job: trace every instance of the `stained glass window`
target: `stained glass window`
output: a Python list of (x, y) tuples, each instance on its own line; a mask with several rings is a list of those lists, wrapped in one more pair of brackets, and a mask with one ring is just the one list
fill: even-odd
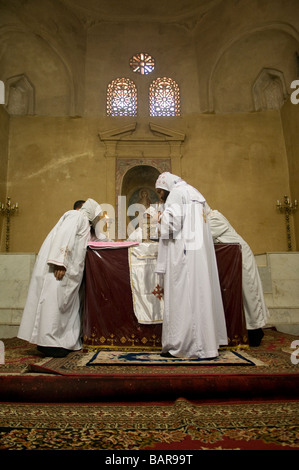
[(178, 85), (173, 79), (165, 77), (161, 78), (158, 78), (150, 84), (149, 92), (149, 96), (150, 116), (180, 116), (180, 93)]
[(145, 75), (150, 73), (154, 70), (155, 66), (155, 59), (151, 56), (149, 54), (143, 53), (139, 53), (137, 54), (136, 54), (131, 58), (129, 63), (131, 68), (133, 72), (138, 73), (142, 74), (140, 75)]
[(137, 90), (134, 82), (129, 79), (125, 78), (117, 78), (108, 84), (107, 91), (107, 116), (137, 116)]

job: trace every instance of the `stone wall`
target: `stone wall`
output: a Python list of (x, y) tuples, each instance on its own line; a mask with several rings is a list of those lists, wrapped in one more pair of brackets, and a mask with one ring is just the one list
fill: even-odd
[(5, 109), (4, 109), (3, 105), (0, 105), (0, 169), (1, 167), (0, 176), (0, 200), (3, 204), (6, 200), (7, 188), (7, 180), (8, 158), (9, 136), (9, 116)]
[(269, 315), (268, 326), (275, 326), (278, 330), (286, 333), (299, 335), (299, 292), (298, 288), (299, 282), (299, 253), (268, 253), (255, 256), (261, 278), (264, 292), (266, 305), (269, 309)]
[(11, 337), (15, 337), (17, 334), (26, 300), (32, 272), (36, 257), (34, 254), (2, 254), (0, 256), (0, 338)]
[[(281, 111), (282, 121), (287, 156), (288, 160), (290, 184), (289, 183), (290, 190), (289, 194), (293, 203), (295, 200), (299, 201), (299, 98), (297, 104), (293, 104), (290, 100), (286, 102)], [(294, 224), (294, 231), (292, 240), (293, 250), (299, 249), (299, 211), (298, 208), (292, 217)]]

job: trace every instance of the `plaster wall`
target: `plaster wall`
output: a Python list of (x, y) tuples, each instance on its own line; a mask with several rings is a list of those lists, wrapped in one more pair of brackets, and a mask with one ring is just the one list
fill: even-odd
[(2, 105), (0, 105), (0, 200), (3, 204), (6, 199), (7, 174), (8, 155), (9, 137), (9, 116)]
[[(8, 161), (9, 137), (9, 116), (5, 109), (4, 109), (3, 105), (0, 105), (0, 200), (1, 204), (5, 204), (7, 196), (9, 196), (7, 192), (7, 183)], [(5, 247), (5, 240), (6, 222), (4, 214), (0, 214), (0, 252), (2, 246)]]
[[(16, 0), (0, 1), (0, 79), (5, 82), (7, 92), (14, 90), (16, 76), (21, 78), (17, 92), (26, 94), (30, 106), (27, 110), (19, 104), (9, 107), (10, 115), (0, 105), (0, 135), (1, 151), (0, 200), (9, 196), (20, 205), (19, 213), (11, 218), (10, 250), (17, 252), (37, 252), (44, 238), (63, 213), (71, 208), (76, 199), (95, 198), (99, 203), (116, 204), (116, 158), (170, 159), (173, 172), (178, 173), (203, 193), (211, 206), (223, 212), (256, 253), (287, 250), (286, 231), (283, 215), (276, 212), (275, 203), (285, 194), (298, 199), (298, 106), (290, 106), (290, 83), (298, 74), (299, 4), (297, 0), (215, 0), (210, 2), (174, 0), (167, 9), (160, 1), (114, 2), (115, 9), (111, 10), (111, 2), (48, 0), (41, 2)], [(164, 76), (172, 78), (179, 84), (181, 100), (181, 118), (150, 118), (148, 110), (148, 87), (153, 79)], [(138, 94), (138, 114), (136, 118), (110, 118), (106, 116), (106, 95), (108, 82), (118, 77), (127, 77), (135, 81)], [(176, 156), (164, 138), (164, 147), (155, 147), (146, 139), (140, 138), (143, 129), (148, 129), (149, 121), (181, 133), (185, 136)], [(137, 123), (136, 133), (140, 135), (138, 142), (127, 143), (125, 155), (118, 144), (108, 150), (98, 134), (130, 124)], [(157, 64), (151, 74), (143, 76), (134, 73), (129, 66), (130, 56), (142, 51), (152, 54)], [(272, 93), (266, 107), (256, 108), (254, 88), (257, 79), (264, 70)], [(293, 238), (298, 237), (298, 213), (290, 219)], [(4, 251), (5, 235), (2, 229), (0, 250)]]
[[(120, 24), (102, 23), (89, 29), (87, 39), (86, 70), (85, 115), (106, 116), (106, 94), (107, 86), (114, 78), (123, 77), (131, 79), (136, 84), (138, 95), (138, 117), (149, 116), (148, 99), (149, 83), (158, 77), (169, 77), (179, 83), (181, 95), (182, 114), (198, 112), (200, 105), (198, 89), (198, 75), (195, 49), (192, 32), (179, 25), (163, 25), (139, 22), (135, 24), (128, 23)], [(150, 53), (155, 59), (155, 69), (151, 74), (142, 76), (133, 72), (129, 65), (130, 58), (135, 54), (143, 51)]]
[[(289, 99), (283, 107), (281, 111), (282, 120), (282, 124), (284, 135), (289, 168), (290, 182), (290, 190), (289, 194), (292, 201), (296, 200), (299, 201), (299, 104), (293, 104)], [(292, 240), (293, 248), (299, 250), (299, 243), (298, 239), (299, 233), (299, 215), (298, 210), (291, 216), (294, 226), (294, 230), (295, 232)]]
[[(282, 191), (289, 189), (289, 179), (288, 164), (281, 123), (280, 112), (275, 110), (256, 113), (229, 114), (221, 115), (208, 114), (187, 116), (183, 118), (157, 118), (157, 123), (185, 134), (185, 139), (181, 146), (180, 155), (176, 160), (176, 172), (202, 192), (211, 206), (223, 212), (256, 253), (268, 251), (284, 251), (286, 247), (284, 222), (281, 215), (276, 213), (275, 204)], [(10, 117), (10, 145), (8, 179), (11, 197), (20, 204), (19, 213), (12, 217), (10, 246), (12, 252), (37, 252), (44, 238), (63, 213), (71, 208), (75, 200), (91, 197), (102, 203), (115, 204), (115, 157), (122, 157), (119, 149), (108, 157), (105, 146), (99, 137), (99, 133), (116, 127), (116, 121), (112, 118), (102, 118), (83, 117), (79, 118), (61, 117), (57, 118), (47, 117)], [(126, 156), (140, 157), (133, 140), (126, 149)], [(142, 146), (145, 156), (151, 143), (145, 141)], [(148, 120), (138, 119), (136, 127), (148, 124)], [(153, 147), (150, 147), (151, 157), (166, 157), (168, 153), (152, 155)], [(121, 124), (133, 122), (131, 118), (126, 118)], [(169, 152), (170, 161), (174, 161)]]

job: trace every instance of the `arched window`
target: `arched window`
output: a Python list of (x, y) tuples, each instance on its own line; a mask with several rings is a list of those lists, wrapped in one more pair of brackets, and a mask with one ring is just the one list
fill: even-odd
[(134, 82), (129, 79), (125, 78), (117, 78), (108, 84), (107, 91), (107, 116), (137, 116), (137, 90)]
[(149, 96), (150, 116), (180, 116), (180, 95), (179, 88), (176, 82), (170, 78), (165, 77), (161, 78), (158, 78), (150, 84), (149, 92)]

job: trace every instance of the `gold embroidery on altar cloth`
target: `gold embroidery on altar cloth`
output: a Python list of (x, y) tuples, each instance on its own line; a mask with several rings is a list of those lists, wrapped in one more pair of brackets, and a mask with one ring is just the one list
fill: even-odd
[[(148, 337), (143, 336), (140, 340), (133, 333), (129, 339), (124, 336), (120, 338), (116, 338), (114, 334), (110, 334), (110, 338), (106, 338), (102, 336), (98, 339), (94, 333), (91, 338), (84, 337), (84, 349), (97, 350), (124, 350), (128, 351), (137, 350), (161, 350), (161, 338), (155, 335)], [(88, 344), (89, 340), (91, 342)]]

